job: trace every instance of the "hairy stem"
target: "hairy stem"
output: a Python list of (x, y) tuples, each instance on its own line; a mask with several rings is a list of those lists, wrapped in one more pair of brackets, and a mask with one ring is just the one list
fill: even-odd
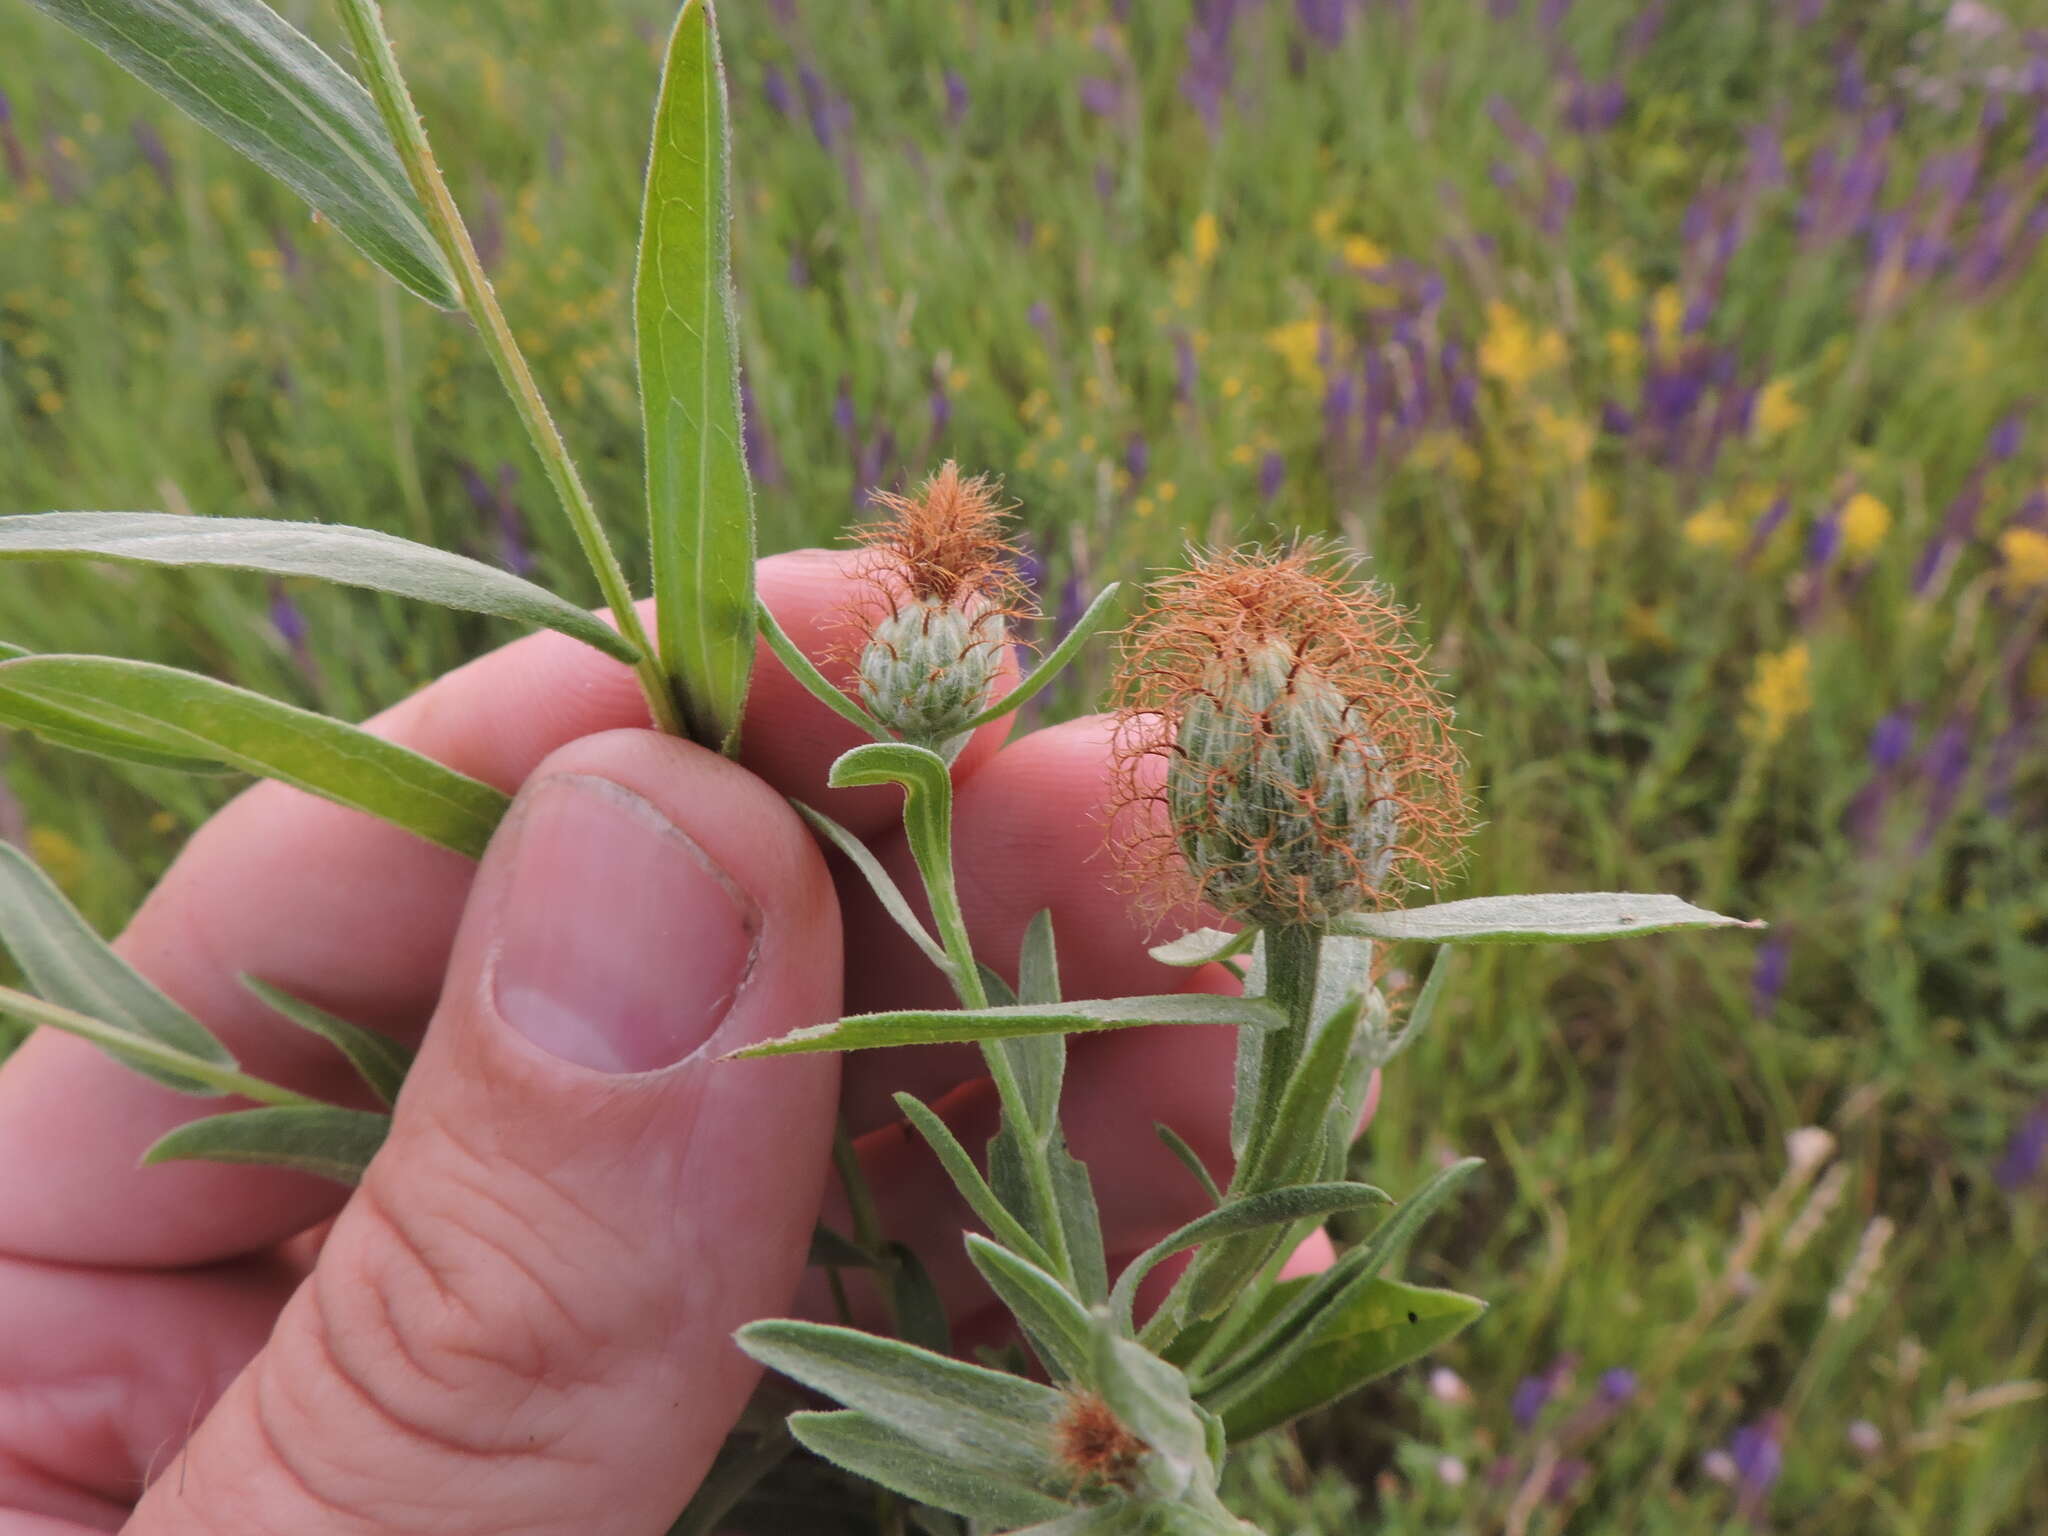
[(452, 270), (466, 308), (558, 496), (620, 632), (640, 653), (635, 665), (655, 725), (672, 734), (683, 734), (676, 694), (641, 623), (626, 576), (608, 542), (589, 495), (500, 306), (459, 211), (429, 145), (423, 125), (406, 86), (376, 0), (338, 0), (342, 16), (376, 102), (437, 241)]
[[(1285, 1091), (1307, 1045), (1313, 1026), (1323, 929), (1307, 923), (1270, 926), (1265, 932), (1266, 997), (1288, 1015), (1285, 1027), (1264, 1032), (1259, 1038), (1260, 1068), (1256, 1105), (1240, 1170), (1256, 1166), (1261, 1151), (1276, 1129), (1273, 1123)], [(1257, 1192), (1233, 1181), (1234, 1194)]]

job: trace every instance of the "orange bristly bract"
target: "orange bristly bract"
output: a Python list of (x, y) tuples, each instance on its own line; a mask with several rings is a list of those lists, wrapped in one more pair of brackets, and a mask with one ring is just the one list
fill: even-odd
[(1069, 1391), (1065, 1405), (1053, 1425), (1055, 1452), (1062, 1466), (1073, 1475), (1077, 1486), (1112, 1486), (1128, 1491), (1141, 1460), (1150, 1451), (1148, 1445), (1119, 1420), (1107, 1402), (1094, 1391)]
[(1029, 611), (1014, 565), (1016, 551), (1003, 535), (1007, 514), (997, 486), (985, 477), (964, 478), (949, 460), (910, 497), (875, 491), (869, 498), (887, 514), (858, 532), (866, 550), (858, 568), (867, 594), (850, 616), (861, 638), (855, 659), (863, 703), (882, 723), (910, 741), (943, 748), (982, 707), (1001, 669), (1010, 620)]
[(1123, 816), (1130, 867), (1143, 892), (1162, 903), (1193, 898), (1232, 918), (1260, 926), (1324, 923), (1343, 913), (1385, 905), (1408, 885), (1436, 877), (1470, 826), (1449, 703), (1424, 671), (1402, 614), (1374, 587), (1352, 581), (1347, 563), (1304, 545), (1287, 551), (1249, 549), (1198, 556), (1190, 568), (1155, 585), (1153, 610), (1127, 638), (1119, 689), (1118, 774), (1124, 806), (1146, 814)]

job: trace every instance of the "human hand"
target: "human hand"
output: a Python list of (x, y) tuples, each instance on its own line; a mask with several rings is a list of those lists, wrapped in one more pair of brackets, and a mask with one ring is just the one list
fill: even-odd
[[(251, 972), (346, 1017), (424, 1044), (384, 1147), (355, 1195), (293, 1174), (205, 1163), (137, 1169), (141, 1149), (202, 1109), (47, 1031), (0, 1069), (0, 1511), (0, 1536), (119, 1527), (140, 1531), (662, 1531), (693, 1490), (755, 1378), (729, 1333), (790, 1303), (819, 1199), (838, 1092), (892, 1233), (920, 1250), (957, 1317), (985, 1301), (956, 1237), (966, 1218), (938, 1167), (892, 1127), (896, 1088), (938, 1101), (970, 1147), (994, 1131), (994, 1102), (969, 1049), (869, 1053), (777, 1061), (721, 1062), (724, 1051), (850, 1010), (948, 1004), (945, 985), (854, 881), (839, 887), (781, 793), (819, 802), (907, 874), (890, 792), (825, 790), (826, 767), (858, 738), (764, 657), (746, 724), (746, 768), (650, 732), (629, 671), (549, 633), (483, 657), (379, 718), (377, 730), (520, 796), (480, 867), (351, 812), (271, 783), (255, 787), (202, 829), (119, 941), (123, 955), (220, 1034), (254, 1073), (327, 1098), (348, 1096), (345, 1069), (258, 1006), (236, 979)], [(1084, 720), (1004, 744), (1001, 722), (980, 732), (956, 765), (961, 894), (982, 953), (1013, 957), (1031, 916), (1052, 909), (1070, 993), (1102, 997), (1226, 983), (1157, 966), (1097, 852), (1108, 776), (1103, 724)], [(1133, 1253), (1201, 1208), (1200, 1190), (1150, 1133), (1171, 1123), (1219, 1170), (1226, 1168), (1231, 1032), (1155, 1028), (1077, 1041), (1065, 1104), (1075, 1152), (1093, 1165), (1112, 1252)], [(800, 638), (849, 596), (847, 557), (809, 553), (763, 562), (762, 595)]]

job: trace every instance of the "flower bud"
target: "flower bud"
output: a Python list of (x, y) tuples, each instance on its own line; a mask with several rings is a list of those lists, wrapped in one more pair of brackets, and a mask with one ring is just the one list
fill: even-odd
[(1155, 609), (1126, 649), (1118, 755), (1124, 800), (1148, 802), (1161, 809), (1135, 831), (1141, 883), (1204, 902), (1226, 916), (1261, 926), (1324, 923), (1347, 912), (1381, 904), (1418, 875), (1435, 871), (1466, 828), (1460, 759), (1449, 737), (1449, 706), (1423, 672), (1398, 612), (1307, 548), (1281, 554), (1254, 550), (1210, 555), (1155, 589)]
[(862, 703), (883, 725), (907, 740), (946, 751), (985, 706), (1003, 667), (1011, 620), (1024, 610), (1024, 594), (1012, 562), (1016, 551), (1001, 535), (1006, 509), (999, 504), (997, 488), (984, 477), (963, 478), (950, 460), (910, 497), (878, 492), (870, 498), (886, 515), (860, 532), (867, 554), (860, 567), (867, 593), (849, 617), (860, 638), (852, 654)]

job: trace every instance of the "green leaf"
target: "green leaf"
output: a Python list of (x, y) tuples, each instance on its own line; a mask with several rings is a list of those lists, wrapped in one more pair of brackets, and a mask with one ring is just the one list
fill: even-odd
[(562, 631), (627, 663), (638, 655), (629, 641), (584, 609), (506, 571), (469, 558), (367, 528), (293, 521), (137, 512), (52, 512), (0, 517), (0, 561), (78, 558), (168, 567), (214, 567), (320, 579)]
[(893, 1242), (885, 1247), (889, 1262), (887, 1278), (893, 1313), (902, 1337), (919, 1346), (944, 1354), (952, 1352), (951, 1331), (945, 1307), (925, 1266), (905, 1243)]
[(1008, 1529), (1056, 1517), (1068, 1507), (1030, 1483), (970, 1472), (949, 1457), (934, 1454), (880, 1421), (854, 1409), (836, 1412), (801, 1412), (790, 1417), (789, 1429), (804, 1446), (833, 1463), (908, 1498)]
[(272, 984), (246, 974), (240, 978), (246, 988), (289, 1021), (335, 1045), (386, 1108), (393, 1106), (413, 1058), (413, 1052), (388, 1036), (364, 1028), (304, 1002)]
[[(231, 1069), (237, 1065), (234, 1055), (201, 1024), (134, 969), (103, 940), (50, 879), (26, 854), (0, 839), (0, 940), (32, 987), (52, 1004), (90, 1016), (114, 1030), (140, 1036), (190, 1056)], [(219, 1088), (101, 1041), (101, 1045), (125, 1064), (182, 1093), (216, 1095)]]
[(1044, 1268), (977, 1234), (967, 1233), (964, 1238), (971, 1259), (1060, 1379), (1086, 1379), (1098, 1327), (1085, 1308)]
[(847, 1237), (822, 1223), (814, 1225), (806, 1266), (813, 1267), (872, 1270), (879, 1267), (879, 1261)]
[(1228, 959), (1248, 951), (1260, 936), (1260, 929), (1253, 927), (1234, 932), (1206, 928), (1190, 931), (1171, 941), (1153, 947), (1148, 951), (1152, 959), (1167, 965), (1190, 968)]
[(1286, 1307), (1259, 1322), (1247, 1341), (1234, 1345), (1228, 1358), (1203, 1377), (1200, 1384), (1206, 1404), (1212, 1390), (1226, 1390), (1279, 1357), (1327, 1311), (1347, 1306), (1353, 1294), (1368, 1287), (1447, 1198), (1484, 1164), (1478, 1158), (1466, 1158), (1442, 1169), (1406, 1200), (1364, 1242), (1344, 1253), (1331, 1268), (1312, 1278)]
[[(1029, 1122), (1029, 1133), (1041, 1143), (1050, 1137), (1056, 1124), (1066, 1061), (1065, 1036), (1052, 1034), (1001, 1041), (993, 1047), (1005, 1054), (1019, 1090), (1020, 1108)], [(1051, 1006), (1062, 1001), (1050, 911), (1040, 910), (1027, 928), (1020, 956), (1017, 1002), (1027, 1006)]]
[(757, 599), (757, 621), (760, 633), (790, 673), (814, 698), (879, 741), (893, 740), (891, 733), (853, 698), (832, 683), (789, 636), (767, 605)]
[(1338, 1182), (1291, 1186), (1233, 1199), (1178, 1229), (1134, 1260), (1119, 1277), (1112, 1299), (1112, 1312), (1126, 1328), (1131, 1324), (1139, 1285), (1156, 1265), (1172, 1255), (1217, 1239), (1326, 1216), (1391, 1201), (1386, 1192), (1366, 1184)]
[(689, 733), (706, 746), (735, 751), (755, 651), (754, 540), (752, 490), (743, 452), (737, 330), (729, 263), (729, 135), (726, 88), (709, 0), (685, 0), (670, 38), (655, 115), (645, 191), (636, 290), (636, 319), (659, 648), (663, 665), (676, 683)]
[(790, 801), (796, 810), (847, 859), (854, 864), (888, 914), (942, 973), (952, 976), (952, 963), (942, 948), (926, 929), (906, 897), (882, 864), (857, 836), (828, 816), (800, 801)]
[(1122, 584), (1113, 582), (1097, 596), (1051, 652), (1011, 691), (973, 716), (962, 728), (964, 734), (1014, 711), (1049, 686), (1078, 655), (1085, 642), (1116, 617), (1115, 600)]
[(1163, 1122), (1155, 1122), (1155, 1133), (1168, 1150), (1188, 1169), (1214, 1204), (1221, 1204), (1225, 1197), (1207, 1166), (1187, 1141), (1177, 1132)]
[(1220, 1413), (1233, 1442), (1239, 1442), (1345, 1397), (1358, 1387), (1417, 1359), (1460, 1331), (1485, 1310), (1485, 1303), (1464, 1294), (1376, 1278), (1320, 1317), (1268, 1370), (1212, 1397), (1205, 1394), (1203, 1404)]
[(29, 0), (32, 5), (79, 34), (219, 137), (291, 187), (323, 214), (357, 249), (421, 298), (447, 309), (460, 304), (454, 282), (368, 92), (320, 49), (258, 0)]
[(500, 791), (357, 727), (199, 675), (151, 663), (82, 655), (37, 655), (0, 663), (0, 692), (13, 692), (94, 719), (178, 753), (207, 756), (223, 764), (276, 779), (378, 817), (471, 857), (479, 857), (509, 802)]
[(329, 1105), (289, 1105), (237, 1111), (188, 1122), (162, 1137), (143, 1155), (143, 1164), (188, 1160), (276, 1166), (316, 1175), (353, 1187), (389, 1132), (390, 1116)]
[(1208, 1464), (1208, 1437), (1183, 1372), (1107, 1326), (1096, 1330), (1089, 1378), (1118, 1418), (1151, 1448), (1150, 1479), (1157, 1490), (1177, 1499), (1193, 1486), (1213, 1486), (1218, 1471)]
[(945, 1122), (932, 1110), (909, 1093), (896, 1093), (893, 1100), (925, 1139), (969, 1206), (999, 1241), (1043, 1264), (1047, 1255), (990, 1186)]
[[(224, 770), (212, 759), (158, 750), (146, 737), (113, 729), (76, 712), (62, 710), (32, 698), (0, 688), (0, 726), (25, 730), (56, 746), (138, 766), (182, 772), (216, 774)], [(0, 641), (0, 661), (33, 655), (28, 649)]]
[(930, 1453), (951, 1459), (964, 1471), (1059, 1496), (1058, 1474), (1053, 1471), (1051, 1425), (1061, 1406), (1060, 1394), (1042, 1384), (968, 1364), (908, 1344), (829, 1325), (777, 1320), (749, 1324), (735, 1335), (742, 1349), (758, 1361), (879, 1421)]
[(1263, 1001), (1198, 993), (958, 1010), (916, 1010), (850, 1016), (827, 1024), (809, 1027), (730, 1053), (729, 1059), (925, 1044), (996, 1040), (1025, 1036), (1082, 1033), (1145, 1025), (1203, 1024), (1265, 1029), (1277, 1027), (1284, 1021), (1278, 1010)]
[(1336, 920), (1334, 932), (1389, 941), (1414, 940), (1437, 943), (1514, 943), (1583, 942), (1692, 927), (1762, 928), (1762, 922), (1736, 919), (1697, 908), (1675, 896), (1626, 893), (1559, 893), (1469, 899), (1415, 908), (1353, 914)]

